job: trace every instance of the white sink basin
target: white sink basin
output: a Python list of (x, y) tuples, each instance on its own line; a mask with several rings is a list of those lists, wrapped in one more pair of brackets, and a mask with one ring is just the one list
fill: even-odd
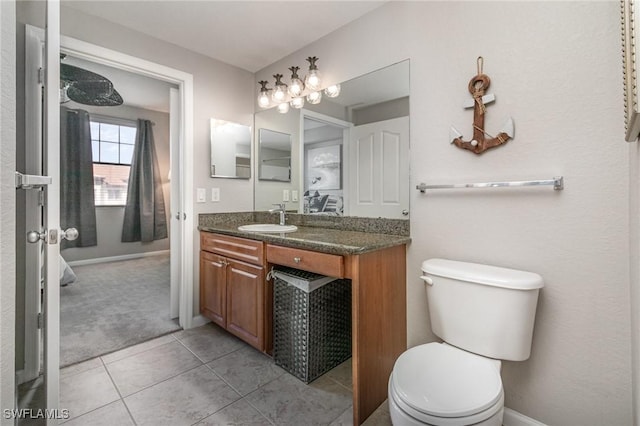
[(274, 233), (286, 233), (295, 232), (298, 228), (294, 225), (263, 224), (253, 224), (249, 225), (238, 226), (238, 230), (248, 232)]

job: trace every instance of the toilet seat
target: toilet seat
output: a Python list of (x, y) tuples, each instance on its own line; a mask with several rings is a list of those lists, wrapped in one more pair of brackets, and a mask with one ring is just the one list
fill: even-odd
[(498, 364), (493, 360), (479, 356), (445, 344), (431, 343), (412, 348), (403, 353), (396, 362), (390, 380), (389, 387), (390, 395), (401, 409), (411, 416), (428, 424), (467, 425), (480, 422), (492, 416), (503, 408), (504, 397)]

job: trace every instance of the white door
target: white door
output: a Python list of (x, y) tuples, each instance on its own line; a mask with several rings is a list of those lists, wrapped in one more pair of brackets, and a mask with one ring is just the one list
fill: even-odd
[(181, 126), (180, 93), (178, 89), (171, 88), (170, 91), (170, 276), (170, 310), (171, 318), (179, 318), (180, 310), (180, 289), (182, 265), (182, 227), (184, 212), (179, 211), (182, 204), (181, 195), (181, 160), (180, 151), (182, 144), (181, 138), (182, 132)]
[[(43, 86), (41, 109), (36, 106), (30, 113), (29, 118), (34, 129), (42, 130), (41, 138), (39, 132), (27, 132), (28, 140), (26, 154), (35, 156), (27, 161), (28, 174), (17, 180), (17, 186), (27, 192), (27, 203), (35, 203), (36, 214), (27, 216), (30, 221), (26, 225), (29, 231), (26, 237), (31, 246), (27, 251), (27, 278), (33, 282), (27, 282), (26, 314), (41, 312), (41, 324), (44, 334), (42, 371), (44, 378), (47, 425), (56, 425), (63, 414), (59, 410), (60, 304), (59, 270), (60, 240), (73, 233), (60, 232), (60, 175), (59, 166), (60, 146), (59, 71), (60, 37), (59, 27), (60, 8), (59, 1), (47, 0), (46, 5), (46, 28), (44, 38), (44, 55), (41, 64), (42, 72), (27, 69), (42, 76), (38, 79)], [(39, 344), (35, 342), (36, 352), (32, 346), (26, 360), (26, 373), (33, 374), (39, 371)], [(27, 43), (33, 43), (32, 47), (39, 53), (41, 44), (37, 37), (27, 37)], [(38, 337), (39, 333), (28, 328), (35, 319), (29, 318), (26, 327), (31, 336), (26, 343), (33, 342), (33, 335)], [(36, 85), (35, 96), (32, 86), (27, 92), (27, 96), (39, 97), (40, 87)], [(37, 64), (38, 60), (30, 62), (35, 56), (27, 55), (26, 66)], [(43, 291), (43, 301), (39, 298), (41, 283)], [(41, 116), (32, 116), (34, 112), (41, 112)]]
[(398, 219), (407, 218), (409, 211), (409, 187), (406, 183), (409, 179), (409, 117), (397, 118), (353, 127), (350, 132), (349, 151), (349, 164), (353, 166), (349, 171), (349, 194), (348, 198), (349, 214), (353, 216), (394, 218)]
[[(42, 308), (42, 295), (43, 247), (41, 243), (31, 244), (26, 242), (26, 231), (42, 231), (42, 209), (41, 204), (44, 199), (44, 188), (37, 186), (31, 189), (17, 192), (17, 197), (25, 197), (17, 203), (20, 212), (24, 213), (26, 229), (19, 229), (20, 234), (16, 237), (20, 242), (24, 241), (25, 271), (24, 283), (25, 293), (25, 335), (24, 367), (20, 383), (31, 381), (40, 375), (42, 368), (41, 362), (42, 342), (41, 328)], [(27, 24), (25, 35), (25, 121), (30, 124), (25, 127), (25, 161), (24, 172), (29, 175), (43, 175), (43, 154), (42, 133), (43, 117), (42, 108), (43, 104), (42, 77), (44, 46), (44, 32)]]

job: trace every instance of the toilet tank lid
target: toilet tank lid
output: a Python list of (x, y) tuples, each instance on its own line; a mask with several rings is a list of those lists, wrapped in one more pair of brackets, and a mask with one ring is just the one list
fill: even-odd
[(497, 287), (522, 290), (530, 290), (542, 288), (544, 285), (542, 277), (536, 273), (474, 263), (471, 263), (435, 258), (427, 260), (422, 263), (422, 271), (426, 274)]

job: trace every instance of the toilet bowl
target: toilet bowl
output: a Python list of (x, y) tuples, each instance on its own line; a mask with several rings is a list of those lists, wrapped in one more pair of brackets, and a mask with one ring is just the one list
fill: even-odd
[(389, 405), (392, 422), (395, 426), (412, 425), (464, 426), (475, 425), (498, 426), (502, 424), (504, 397), (500, 373), (500, 361), (482, 357), (445, 344), (430, 343), (412, 348), (402, 354), (397, 360), (389, 381)]
[(504, 409), (504, 394), (500, 374), (501, 360), (520, 361), (529, 359), (538, 293), (543, 286), (542, 278), (538, 274), (499, 267), (441, 259), (431, 259), (422, 263), (422, 278), (425, 282), (432, 330), (445, 343), (430, 343), (414, 347), (400, 355), (395, 364), (388, 383), (388, 397), (391, 419), (395, 426), (433, 425), (438, 426), (470, 426), (475, 425), (498, 426), (502, 424)]

